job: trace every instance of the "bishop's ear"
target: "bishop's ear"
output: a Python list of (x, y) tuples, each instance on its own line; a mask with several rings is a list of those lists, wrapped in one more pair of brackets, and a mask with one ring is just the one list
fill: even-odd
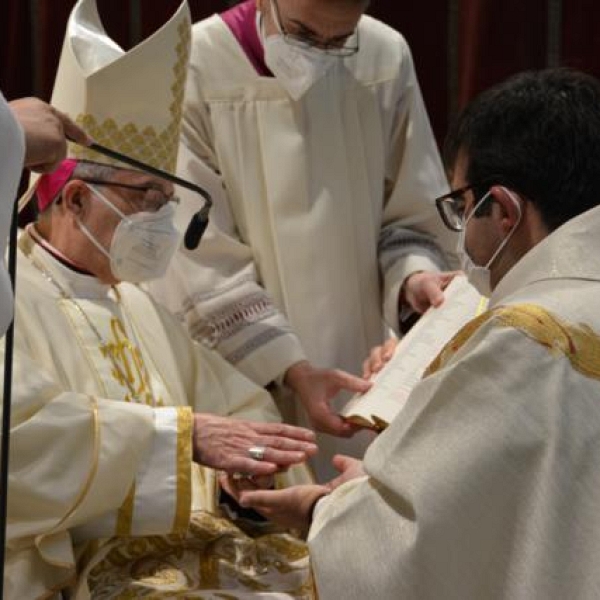
[(91, 192), (87, 186), (80, 180), (70, 180), (64, 187), (62, 191), (61, 198), (62, 210), (80, 218), (84, 217), (89, 211), (91, 199)]
[(499, 220), (502, 228), (510, 231), (516, 227), (521, 220), (523, 209), (523, 201), (518, 194), (504, 186), (492, 186), (491, 191), (494, 198), (497, 213), (496, 216)]

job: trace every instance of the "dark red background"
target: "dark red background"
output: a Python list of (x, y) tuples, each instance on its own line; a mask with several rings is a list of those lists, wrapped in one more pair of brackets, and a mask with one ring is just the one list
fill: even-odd
[[(443, 138), (451, 114), (480, 90), (520, 70), (560, 64), (574, 66), (600, 76), (600, 37), (595, 30), (600, 22), (600, 2), (591, 0), (373, 0), (369, 12), (403, 33), (411, 44), (426, 102), (438, 139)], [(66, 22), (75, 0), (0, 0), (0, 87), (8, 98), (34, 94), (49, 99)], [(100, 12), (111, 35), (126, 48), (146, 36), (166, 20), (178, 5), (180, 0), (98, 0)], [(195, 21), (226, 8), (231, 3), (224, 0), (189, 0)]]

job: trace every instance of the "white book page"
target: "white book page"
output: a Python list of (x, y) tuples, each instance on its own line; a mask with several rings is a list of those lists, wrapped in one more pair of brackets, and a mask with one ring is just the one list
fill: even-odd
[(426, 368), (439, 353), (447, 342), (468, 322), (486, 309), (488, 300), (481, 296), (468, 282), (464, 274), (455, 277), (445, 290), (445, 299), (441, 307), (429, 309), (400, 341), (391, 359), (380, 372), (373, 376), (373, 387), (363, 395), (353, 397), (340, 412), (342, 416), (363, 424), (373, 423), (379, 420), (389, 424), (404, 406), (411, 391), (421, 378)]

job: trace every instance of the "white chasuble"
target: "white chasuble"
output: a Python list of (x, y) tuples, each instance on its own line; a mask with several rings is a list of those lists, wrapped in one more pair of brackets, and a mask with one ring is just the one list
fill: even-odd
[(368, 477), (347, 483), (319, 503), (308, 541), (320, 600), (346, 599), (411, 600), (557, 600), (567, 598), (590, 599), (600, 597), (600, 519), (600, 313), (597, 306), (600, 295), (600, 206), (564, 224), (522, 258), (502, 279), (490, 300), (491, 309), (463, 328), (438, 356), (396, 420), (369, 448), (364, 464)]
[[(35, 598), (70, 585), (76, 598), (140, 597), (169, 591), (183, 593), (188, 597), (207, 597), (225, 591), (241, 595), (255, 589), (286, 591), (287, 597), (303, 598), (308, 585), (306, 544), (267, 525), (247, 533), (221, 514), (215, 472), (191, 463), (192, 412), (205, 412), (253, 420), (274, 421), (280, 418), (269, 395), (246, 379), (220, 357), (193, 342), (179, 323), (135, 285), (123, 284), (113, 287), (101, 284), (97, 279), (68, 267), (38, 242), (34, 228), (23, 233), (19, 240), (15, 370), (13, 388), (6, 598)], [(305, 471), (298, 469), (281, 478), (277, 485), (306, 480)]]
[[(408, 46), (398, 33), (366, 16), (359, 22), (361, 52), (332, 66), (298, 102), (293, 101), (275, 78), (259, 76), (224, 21), (217, 16), (195, 25), (178, 171), (185, 177), (210, 187), (215, 201), (208, 232), (197, 250), (179, 252), (166, 279), (150, 285), (152, 293), (185, 320), (194, 338), (208, 340), (226, 358), (261, 386), (279, 380), (289, 366), (306, 357), (315, 365), (358, 373), (370, 349), (384, 340), (386, 325), (397, 329), (399, 288), (407, 275), (418, 270), (439, 270), (447, 265), (442, 249), (455, 248), (454, 238), (443, 230), (432, 199), (448, 189), (420, 92)], [(327, 437), (320, 440), (319, 471), (324, 475), (333, 452), (361, 453), (361, 443)], [(183, 204), (178, 216), (182, 228), (198, 208), (198, 199), (183, 192)]]

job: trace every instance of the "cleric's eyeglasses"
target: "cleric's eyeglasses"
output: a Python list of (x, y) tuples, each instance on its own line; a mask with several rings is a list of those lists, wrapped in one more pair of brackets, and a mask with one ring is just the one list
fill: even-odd
[(466, 201), (464, 197), (465, 193), (475, 187), (475, 184), (470, 184), (438, 197), (435, 201), (437, 209), (444, 223), (450, 230), (458, 232), (462, 231), (464, 224), (465, 217)]
[[(355, 54), (359, 51), (359, 34), (357, 29), (348, 34), (335, 37), (328, 40), (320, 40), (316, 38), (314, 33), (310, 31), (295, 33), (289, 32), (284, 28), (280, 10), (276, 0), (271, 0), (272, 13), (276, 27), (286, 43), (299, 48), (323, 52), (329, 55), (341, 57), (342, 58), (351, 56)], [(301, 23), (299, 26), (302, 29)]]
[(142, 211), (149, 212), (156, 212), (169, 202), (179, 203), (179, 198), (176, 196), (168, 196), (161, 190), (153, 186), (147, 186), (121, 183), (95, 179), (82, 179), (80, 180), (90, 184), (104, 186), (125, 188), (144, 192), (144, 196), (140, 200), (131, 201), (123, 198), (124, 201), (132, 203), (137, 207), (141, 207)]

